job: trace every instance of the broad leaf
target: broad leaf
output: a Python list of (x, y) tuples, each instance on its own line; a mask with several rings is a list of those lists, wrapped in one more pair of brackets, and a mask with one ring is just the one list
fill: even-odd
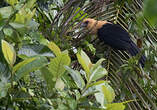
[(20, 23), (12, 22), (11, 22), (8, 24), (12, 26), (12, 27), (21, 31), (25, 31), (24, 28), (25, 30), (25, 25)]
[(57, 56), (61, 55), (61, 51), (59, 47), (53, 42), (50, 42), (48, 45), (48, 46), (51, 50), (52, 51), (53, 51), (56, 56)]
[(15, 72), (14, 79), (15, 80), (17, 81), (18, 80), (30, 72), (37, 70), (46, 65), (47, 65), (48, 61), (45, 57), (33, 57), (35, 58), (30, 58), (23, 61), (19, 63), (13, 68), (13, 72)]
[(108, 103), (110, 103), (114, 100), (115, 96), (114, 90), (111, 88), (111, 86), (106, 83), (106, 84), (102, 86), (102, 91), (107, 102)]
[[(98, 89), (97, 91), (96, 89), (93, 85), (92, 87), (89, 87), (82, 95), (83, 97), (87, 97), (87, 96), (95, 94), (94, 95), (97, 93), (99, 93)], [(99, 100), (101, 100), (100, 98)], [(103, 98), (103, 97), (102, 96), (102, 98)]]
[(63, 90), (65, 85), (63, 81), (62, 82), (61, 78), (58, 78), (56, 82), (55, 87), (57, 89)]
[(101, 63), (106, 59), (102, 58), (100, 59), (96, 62), (97, 63), (93, 65), (91, 69), (91, 71), (94, 71), (97, 67), (101, 65)]
[(26, 5), (25, 3), (25, 8), (29, 8), (29, 9), (34, 7), (37, 0), (28, 0), (27, 3)]
[(105, 101), (103, 93), (99, 91), (98, 93), (95, 93), (95, 97), (98, 103), (100, 103), (102, 108), (104, 108)]
[(100, 93), (95, 93), (96, 100), (100, 103), (103, 108), (104, 106), (104, 104), (108, 104), (112, 102), (114, 100), (115, 96), (114, 90), (112, 89), (110, 85), (109, 86), (107, 82), (103, 82), (105, 83), (102, 83), (98, 85), (96, 85), (96, 90), (100, 91), (98, 92)]
[(53, 80), (53, 76), (51, 72), (49, 71), (47, 67), (44, 67), (40, 69), (41, 72), (43, 77), (47, 84), (48, 89), (51, 91), (52, 91), (52, 90), (55, 86), (55, 81)]
[(43, 56), (50, 57), (54, 57), (54, 56), (48, 47), (40, 44), (41, 45), (37, 44), (39, 45), (33, 44), (35, 45), (28, 44), (30, 45), (23, 45), (22, 48), (20, 48), (18, 52), (18, 56), (22, 57), (25, 56), (29, 57), (36, 56), (40, 56), (38, 55)]
[(10, 6), (6, 7), (0, 8), (0, 14), (2, 18), (9, 18), (9, 17), (13, 12), (13, 8)]
[(147, 19), (153, 26), (157, 26), (157, 18), (156, 14), (157, 12), (157, 8), (156, 3), (157, 5), (157, 0), (145, 0), (144, 11), (144, 15)]
[(94, 86), (101, 85), (99, 84), (107, 83), (107, 82), (103, 80), (99, 80), (99, 81), (94, 82), (88, 85), (87, 88)]
[(101, 63), (106, 59), (102, 58), (100, 59), (95, 63), (97, 64), (93, 64), (93, 67), (92, 65), (90, 72), (91, 70), (90, 80), (89, 78), (90, 83), (91, 81), (95, 81), (101, 78), (105, 75), (107, 75), (107, 70), (101, 66)]
[[(101, 66), (98, 66), (98, 67), (94, 69), (91, 73), (90, 77), (89, 82), (94, 81), (95, 81), (101, 78), (105, 75), (107, 75), (107, 70)], [(94, 66), (95, 66), (95, 65), (94, 64)], [(96, 66), (97, 66), (97, 65), (96, 64)]]
[(14, 62), (15, 64), (16, 58), (16, 54), (14, 49), (12, 45), (11, 45), (7, 42), (3, 40), (2, 41), (2, 49), (4, 56), (6, 60), (10, 66), (13, 66)]
[(8, 81), (5, 77), (1, 77), (0, 86), (0, 100), (1, 98), (6, 96), (8, 92), (8, 90), (11, 86), (10, 82), (9, 84)]
[(35, 60), (37, 58), (35, 57), (33, 58), (29, 58), (17, 64), (13, 67), (13, 73), (14, 73), (19, 69), (29, 63)]
[(22, 9), (19, 11), (20, 12), (16, 14), (15, 22), (17, 23), (24, 24), (28, 24), (31, 20), (35, 13), (36, 9), (32, 10), (34, 11)]
[(5, 0), (6, 2), (13, 6), (18, 3), (18, 0)]
[(89, 58), (86, 53), (82, 50), (81, 51), (77, 53), (77, 58), (79, 62), (85, 71), (86, 73), (87, 80), (89, 80), (90, 73), (90, 69), (92, 66), (92, 64)]
[(122, 103), (111, 103), (113, 104), (109, 104), (105, 105), (107, 109), (105, 110), (124, 110), (125, 109), (125, 105)]
[(12, 36), (13, 32), (14, 31), (10, 28), (4, 28), (3, 31), (6, 36)]
[(57, 79), (62, 76), (62, 75), (65, 71), (65, 70), (64, 66), (67, 65), (65, 66), (69, 66), (71, 61), (70, 56), (69, 58), (68, 54), (62, 53), (62, 54), (52, 59), (51, 60), (49, 65), (48, 65), (50, 73), (51, 71), (53, 75), (56, 79)]
[(65, 66), (66, 70), (68, 71), (75, 82), (78, 87), (78, 88), (83, 89), (85, 85), (85, 83), (80, 73), (76, 70), (74, 70), (67, 66)]

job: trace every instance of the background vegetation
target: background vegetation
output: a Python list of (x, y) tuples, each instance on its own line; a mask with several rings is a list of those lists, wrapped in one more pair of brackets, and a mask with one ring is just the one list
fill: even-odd
[[(3, 110), (55, 110), (104, 110), (102, 109), (111, 110), (157, 110), (157, 57), (157, 29), (157, 17), (156, 0), (75, 0), (5, 0), (1, 0), (0, 3), (0, 80), (0, 109)], [(91, 17), (100, 20), (108, 20), (119, 24), (129, 32), (132, 38), (143, 51), (147, 57), (146, 65), (143, 69), (136, 64), (140, 55), (130, 58), (128, 54), (125, 52), (114, 50), (100, 42), (96, 37), (89, 34), (80, 28), (81, 20), (87, 17)]]

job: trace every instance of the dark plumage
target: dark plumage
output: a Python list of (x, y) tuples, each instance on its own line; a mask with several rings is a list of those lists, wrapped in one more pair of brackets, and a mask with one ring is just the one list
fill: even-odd
[[(86, 26), (88, 30), (89, 29), (91, 34), (97, 34), (100, 40), (104, 42), (106, 44), (115, 49), (128, 51), (129, 52), (131, 56), (133, 56), (137, 55), (140, 51), (140, 50), (136, 45), (130, 38), (130, 36), (128, 32), (121, 27), (121, 26), (117, 24), (113, 24), (109, 22), (105, 21), (97, 21), (93, 19), (88, 18), (83, 21), (85, 28)], [(144, 66), (144, 65), (146, 58), (144, 55), (142, 55), (139, 61), (142, 66), (143, 68)]]

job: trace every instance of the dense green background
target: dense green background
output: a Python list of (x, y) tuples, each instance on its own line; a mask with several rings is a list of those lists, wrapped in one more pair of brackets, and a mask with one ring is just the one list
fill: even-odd
[[(157, 110), (157, 38), (157, 9), (157, 0), (76, 0), (1, 0), (0, 3), (0, 109), (3, 110), (125, 110)], [(137, 64), (140, 55), (130, 58), (128, 54), (125, 52), (114, 50), (99, 41), (96, 36), (90, 35), (86, 31), (81, 29), (80, 26), (81, 20), (87, 17), (90, 17), (99, 20), (108, 20), (113, 22), (119, 24), (128, 31), (132, 39), (141, 48), (142, 53), (146, 55), (147, 59), (144, 69)]]

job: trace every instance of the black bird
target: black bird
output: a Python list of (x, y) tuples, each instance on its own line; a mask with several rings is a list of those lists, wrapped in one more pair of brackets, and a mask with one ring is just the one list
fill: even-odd
[[(106, 21), (99, 21), (89, 18), (85, 18), (87, 19), (84, 19), (82, 24), (81, 24), (82, 26), (87, 28), (90, 32), (92, 34), (96, 34), (100, 40), (101, 41), (102, 41), (106, 44), (115, 49), (120, 50), (128, 51), (128, 53), (132, 56), (133, 56), (137, 55), (140, 51), (140, 50), (136, 45), (131, 39), (129, 33), (119, 25), (118, 24), (114, 24), (110, 22)], [(146, 58), (143, 54), (138, 62), (140, 63), (143, 68), (144, 66), (144, 64), (146, 60)]]

